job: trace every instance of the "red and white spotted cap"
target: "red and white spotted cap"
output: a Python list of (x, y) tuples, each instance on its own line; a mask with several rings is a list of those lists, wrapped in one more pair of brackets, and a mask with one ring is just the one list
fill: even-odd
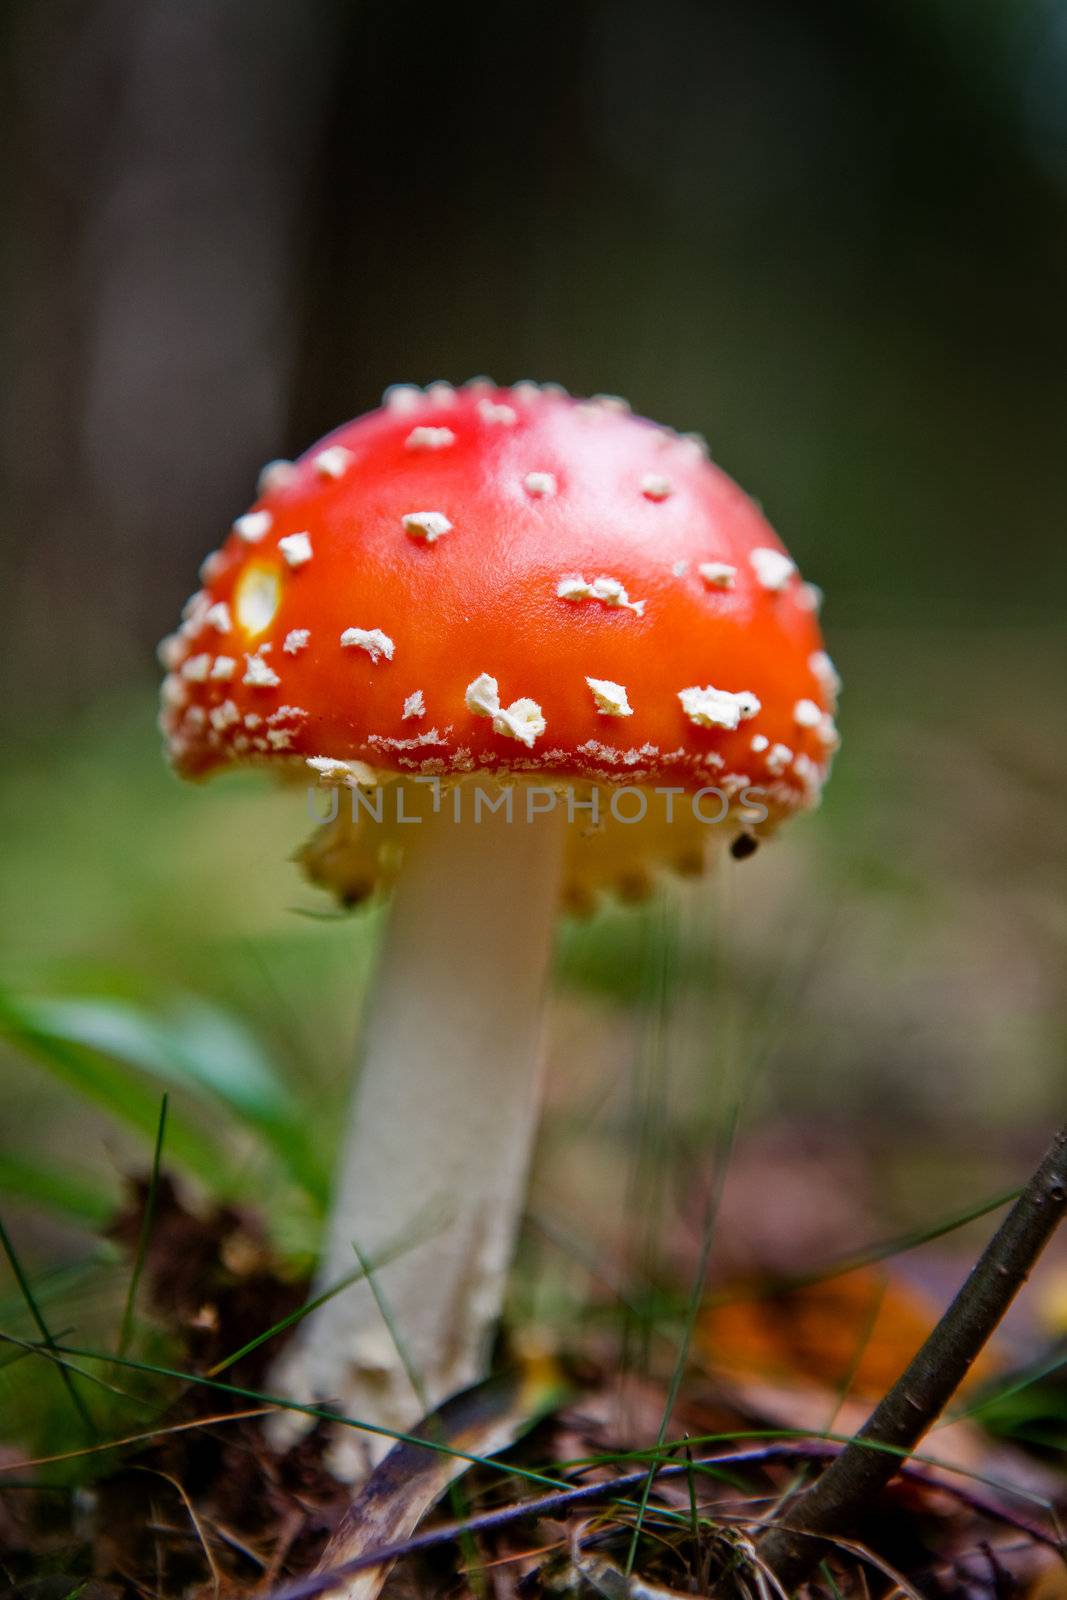
[(756, 504), (708, 458), (704, 443), (634, 416), (616, 399), (575, 400), (556, 387), (477, 381), (457, 390), (446, 384), (388, 390), (381, 408), (341, 427), (295, 462), (272, 462), (261, 475), (259, 498), (202, 568), (203, 588), (188, 602), (179, 632), (163, 642), (163, 727), (171, 760), (182, 776), (199, 777), (232, 762), (306, 763), (321, 777), (342, 782), (346, 771), (459, 778), (475, 773), (614, 784), (764, 789), (772, 821), (816, 802), (837, 739), (832, 718), (837, 680), (819, 634), (816, 590), (805, 582)]

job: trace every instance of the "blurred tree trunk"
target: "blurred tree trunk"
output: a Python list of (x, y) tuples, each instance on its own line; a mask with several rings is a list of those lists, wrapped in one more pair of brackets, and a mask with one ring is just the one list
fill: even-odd
[(38, 692), (74, 707), (142, 662), (145, 639), (170, 625), (175, 596), (193, 586), (196, 558), (217, 542), (229, 518), (250, 496), (256, 467), (283, 438), (302, 316), (294, 300), (304, 207), (331, 86), (341, 8), (279, 0), (112, 0), (41, 7), (30, 2), (12, 7), (7, 27), (7, 64), (15, 112), (8, 215), (14, 217), (5, 304), (16, 309), (6, 334), (13, 371), (0, 447), (13, 516), (2, 664)]

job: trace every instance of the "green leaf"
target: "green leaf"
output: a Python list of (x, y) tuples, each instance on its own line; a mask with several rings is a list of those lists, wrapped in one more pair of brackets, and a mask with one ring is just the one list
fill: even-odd
[[(168, 1087), (179, 1087), (223, 1105), (241, 1121), (261, 1133), (309, 1195), (321, 1206), (326, 1194), (326, 1177), (309, 1142), (301, 1109), (256, 1039), (237, 1019), (203, 1000), (182, 997), (157, 1016), (138, 1004), (118, 998), (34, 998), (0, 995), (0, 1026), (65, 1081), (153, 1138), (158, 1124), (158, 1091), (136, 1081), (141, 1073)], [(169, 1156), (217, 1185), (221, 1159), (213, 1137), (172, 1114), (168, 1136)]]
[(115, 1210), (113, 1196), (103, 1187), (79, 1175), (42, 1163), (39, 1158), (27, 1159), (0, 1152), (0, 1192), (16, 1200), (28, 1201), (36, 1207), (74, 1218), (95, 1228), (104, 1226)]

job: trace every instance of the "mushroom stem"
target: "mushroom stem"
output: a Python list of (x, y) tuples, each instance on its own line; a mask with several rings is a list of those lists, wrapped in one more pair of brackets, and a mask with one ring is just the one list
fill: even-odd
[[(413, 828), (393, 903), (362, 1043), (361, 1062), (316, 1293), (353, 1271), (355, 1245), (364, 1257), (389, 1256), (406, 1237), (410, 1245), (375, 1271), (373, 1284), (395, 1328), (390, 1332), (370, 1284), (358, 1281), (307, 1318), (273, 1374), (274, 1390), (302, 1400), (330, 1400), (349, 1416), (404, 1432), (431, 1406), (483, 1375), (502, 1300), (539, 1108), (543, 1004), (561, 878), (565, 816), (560, 806), (528, 818), (524, 790), (517, 788), (513, 816), (474, 809), (475, 793), (465, 788), (441, 795), (439, 809)], [(390, 1441), (340, 1429), (330, 1463), (341, 1476), (359, 1478)], [(292, 1439), (293, 1412), (275, 1417), (275, 1442)]]

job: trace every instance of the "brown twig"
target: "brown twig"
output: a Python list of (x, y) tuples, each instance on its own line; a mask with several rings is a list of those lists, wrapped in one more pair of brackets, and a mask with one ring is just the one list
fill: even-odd
[(760, 1554), (788, 1592), (796, 1589), (826, 1553), (822, 1539), (851, 1533), (862, 1513), (900, 1470), (901, 1455), (910, 1453), (947, 1404), (1001, 1320), (1063, 1216), (1067, 1202), (1067, 1129), (1065, 1125), (1057, 1134), (1047, 1154), (936, 1327), (902, 1375), (847, 1446), (811, 1488), (802, 1495), (760, 1542)]
[[(551, 1517), (597, 1500), (612, 1500), (644, 1485), (648, 1475), (647, 1465), (609, 1480), (569, 1485), (546, 1495), (487, 1510), (416, 1533), (402, 1541), (378, 1547), (325, 1571), (321, 1570), (274, 1590), (269, 1600), (312, 1600), (351, 1575), (459, 1540), (465, 1534), (490, 1533), (531, 1518)], [(657, 1469), (656, 1482), (683, 1477), (692, 1471), (724, 1470), (836, 1458), (846, 1446), (823, 1440), (777, 1443), (665, 1463)], [(909, 1466), (899, 1466), (900, 1474), (926, 1487), (954, 1496), (988, 1521), (1000, 1521), (1046, 1547), (1062, 1552), (1061, 1542), (1045, 1530), (975, 1492), (945, 1481), (941, 1476)]]

